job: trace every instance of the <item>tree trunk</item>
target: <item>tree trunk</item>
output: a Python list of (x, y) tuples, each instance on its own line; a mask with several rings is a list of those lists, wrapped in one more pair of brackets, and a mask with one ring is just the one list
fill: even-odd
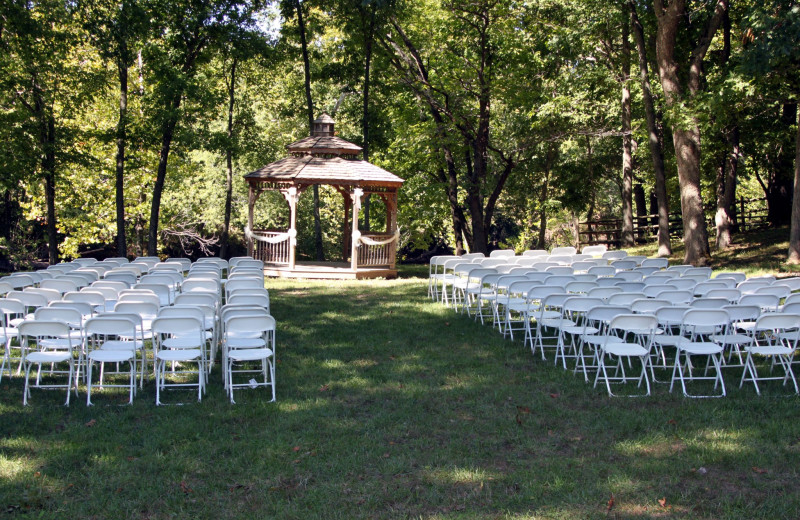
[(55, 147), (55, 122), (53, 116), (48, 114), (46, 124), (47, 131), (43, 164), (43, 168), (45, 179), (45, 189), (47, 212), (47, 226), (49, 263), (52, 265), (58, 263), (58, 244), (55, 205), (55, 190), (56, 170)]
[[(789, 223), (791, 219), (793, 168), (791, 149), (791, 139), (781, 139), (777, 144), (778, 150), (770, 164), (770, 174), (768, 180), (766, 193), (768, 209), (768, 214), (767, 218), (770, 225), (774, 227), (781, 226)], [(781, 115), (781, 124), (785, 129), (794, 124), (798, 110), (796, 103), (785, 103), (782, 108)]]
[[(370, 76), (372, 51), (374, 36), (376, 3), (372, 2), (370, 5), (369, 22), (365, 36), (364, 80), (363, 85), (362, 131), (363, 135), (363, 147), (362, 152), (363, 160), (369, 162), (369, 120), (370, 122), (369, 110)], [(364, 198), (363, 208), (364, 220), (364, 229), (369, 232), (371, 228), (371, 194), (367, 194)]]
[[(313, 102), (311, 92), (311, 79), (310, 64), (307, 45), (306, 31), (301, 2), (297, 0), (295, 4), (298, 20), (298, 26), (300, 34), (302, 55), (304, 67), (304, 82), (309, 128), (309, 134), (313, 131), (314, 111)], [(312, 186), (313, 200), (314, 232), (315, 256), (317, 261), (324, 261), (324, 252), (322, 238), (320, 210), (319, 186), (315, 184)]]
[(633, 194), (636, 210), (637, 238), (642, 239), (646, 238), (650, 233), (646, 231), (648, 223), (646, 216), (648, 212), (646, 197), (642, 184), (638, 183), (633, 186)]
[(797, 128), (795, 142), (794, 182), (793, 187), (793, 199), (791, 209), (791, 222), (789, 244), (789, 252), (787, 262), (794, 265), (800, 264), (800, 110), (797, 110)]
[[(714, 13), (692, 53), (688, 70), (681, 72), (675, 54), (678, 30), (687, 14), (685, 0), (673, 0), (665, 9), (663, 0), (654, 0), (658, 27), (656, 43), (656, 52), (660, 77), (667, 104), (671, 106), (693, 100), (701, 90), (702, 63), (706, 53), (727, 9), (727, 0), (717, 0)], [(696, 119), (680, 123), (673, 123), (673, 140), (678, 169), (685, 250), (684, 262), (696, 266), (710, 264), (710, 256), (707, 233), (703, 209), (700, 180), (701, 142), (700, 130)], [(685, 72), (688, 78), (686, 90), (681, 85), (679, 76)], [(688, 93), (688, 100), (683, 97)]]
[(629, 85), (630, 71), (629, 24), (625, 23), (622, 29), (622, 69), (621, 73), (622, 89), (621, 109), (622, 123), (622, 203), (622, 214), (621, 247), (632, 247), (635, 243), (633, 233), (633, 210), (632, 197), (633, 177), (631, 125), (632, 121), (630, 89)]
[[(55, 150), (55, 121), (53, 116), (46, 106), (42, 92), (35, 87), (34, 92), (34, 114), (38, 120), (39, 128), (39, 137), (41, 149), (41, 165), (45, 188), (46, 212), (46, 228), (48, 240), (48, 261), (52, 265), (58, 262), (58, 249), (55, 202), (56, 161)], [(34, 75), (33, 80), (36, 85), (37, 80)]]
[(151, 208), (150, 219), (148, 229), (148, 241), (147, 252), (149, 256), (156, 256), (157, 252), (160, 206), (160, 202), (166, 176), (169, 155), (176, 125), (178, 117), (178, 110), (180, 106), (181, 98), (181, 93), (176, 93), (171, 103), (170, 114), (168, 118), (162, 126), (162, 143), (159, 158), (156, 181), (153, 190), (153, 196), (151, 202)]
[(716, 246), (718, 250), (725, 250), (730, 246), (732, 230), (734, 226), (733, 209), (738, 172), (739, 146), (739, 130), (737, 124), (730, 131), (727, 137), (728, 149), (719, 166), (717, 178), (717, 208), (715, 217), (716, 235)]
[(472, 240), (470, 244), (470, 251), (488, 254), (488, 237), (484, 223), (483, 204), (480, 179), (485, 178), (485, 162), (481, 154), (479, 145), (473, 141), (470, 147), (472, 154), (467, 150), (466, 157), (468, 183), (466, 203), (469, 211), (472, 225)]
[(229, 99), (228, 108), (227, 133), (226, 160), (226, 183), (225, 202), (224, 219), (219, 254), (220, 259), (228, 256), (230, 224), (232, 208), (233, 161), (233, 140), (234, 136), (233, 125), (235, 97), (236, 71), (238, 60), (234, 57), (231, 66), (230, 76), (228, 88)]
[(653, 98), (650, 84), (644, 32), (637, 13), (636, 6), (633, 0), (629, 0), (632, 23), (632, 31), (637, 48), (639, 63), (639, 72), (649, 138), (649, 146), (653, 163), (655, 178), (655, 194), (657, 203), (658, 225), (657, 239), (658, 245), (658, 257), (670, 257), (672, 253), (669, 234), (669, 203), (666, 186), (666, 178), (660, 129), (657, 121)]
[(546, 240), (547, 218), (546, 204), (547, 200), (549, 183), (549, 179), (550, 173), (548, 167), (545, 171), (545, 177), (541, 187), (539, 200), (540, 214), (540, 218), (538, 239), (538, 243), (537, 247), (540, 249), (546, 249)]
[(128, 86), (128, 66), (121, 58), (118, 62), (119, 88), (119, 116), (116, 134), (117, 147), (116, 162), (115, 196), (116, 210), (117, 237), (116, 241), (118, 257), (127, 257), (127, 247), (125, 213), (124, 184), (125, 155), (126, 147), (127, 104)]
[(546, 204), (548, 199), (550, 174), (552, 160), (554, 159), (553, 146), (554, 145), (550, 144), (546, 153), (544, 173), (545, 175), (544, 180), (541, 187), (539, 199), (540, 215), (540, 221), (538, 243), (538, 249), (546, 249), (546, 239), (547, 217)]

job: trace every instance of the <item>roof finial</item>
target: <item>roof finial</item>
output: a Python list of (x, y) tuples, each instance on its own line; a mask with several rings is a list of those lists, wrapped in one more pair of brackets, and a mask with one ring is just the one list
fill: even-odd
[(335, 121), (324, 111), (318, 118), (314, 120), (313, 125), (312, 134), (311, 132), (312, 137), (327, 137), (334, 136), (334, 129)]

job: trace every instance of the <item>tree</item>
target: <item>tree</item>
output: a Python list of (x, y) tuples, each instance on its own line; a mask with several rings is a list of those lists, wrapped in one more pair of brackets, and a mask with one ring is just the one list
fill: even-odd
[(728, 0), (717, 0), (713, 3), (714, 9), (701, 29), (696, 43), (689, 49), (684, 48), (686, 43), (693, 40), (692, 27), (684, 22), (689, 19), (686, 0), (653, 0), (657, 22), (656, 51), (659, 74), (667, 105), (671, 110), (670, 116), (680, 189), (685, 251), (684, 262), (693, 265), (707, 265), (710, 261), (710, 256), (700, 183), (701, 165), (701, 131), (696, 117), (692, 112), (692, 103), (702, 90), (702, 74), (704, 58), (728, 8)]
[(640, 81), (648, 135), (648, 141), (655, 177), (655, 192), (657, 204), (658, 222), (657, 238), (658, 246), (658, 257), (669, 257), (672, 253), (669, 235), (669, 204), (666, 185), (666, 177), (662, 145), (662, 136), (657, 118), (649, 76), (648, 57), (644, 29), (638, 15), (636, 4), (633, 0), (629, 0), (628, 5), (630, 13), (632, 32), (637, 49)]
[(56, 216), (56, 182), (61, 164), (61, 154), (69, 154), (76, 133), (66, 122), (96, 91), (96, 75), (92, 74), (88, 63), (78, 59), (75, 54), (80, 47), (81, 36), (76, 26), (70, 23), (72, 5), (55, 0), (32, 3), (4, 3), (1, 8), (2, 30), (0, 36), (3, 57), (0, 63), (0, 86), (14, 112), (19, 113), (17, 121), (25, 125), (25, 131), (33, 140), (28, 141), (38, 158), (36, 170), (43, 180), (46, 205), (46, 225), (48, 241), (48, 256), (51, 264), (58, 261), (58, 240)]
[[(539, 40), (532, 42), (517, 30), (521, 25), (526, 28), (525, 35), (540, 34), (537, 14), (499, 2), (481, 1), (467, 4), (446, 2), (442, 11), (419, 10), (418, 17), (403, 21), (398, 17), (390, 18), (390, 31), (381, 41), (395, 69), (432, 118), (433, 134), (444, 157), (442, 185), (446, 186), (447, 196), (451, 204), (456, 238), (461, 233), (467, 235), (472, 251), (488, 253), (489, 233), (498, 203), (508, 179), (521, 159), (523, 151), (531, 146), (532, 136), (525, 132), (529, 127), (524, 124), (532, 99), (538, 92), (535, 88), (519, 89), (523, 79), (535, 75), (546, 76), (550, 71), (541, 71), (542, 59), (528, 59), (539, 51), (535, 45), (545, 45)], [(446, 26), (450, 35), (444, 41), (436, 40)], [(464, 190), (465, 213), (460, 207), (459, 191)], [(470, 216), (470, 229), (466, 228), (462, 213)], [(501, 130), (507, 125), (509, 132)]]
[[(796, 1), (787, 1), (767, 0), (753, 7), (746, 18), (746, 27), (744, 34), (746, 42), (742, 66), (745, 71), (752, 75), (753, 80), (767, 96), (778, 101), (781, 105), (784, 125), (788, 128), (795, 123), (795, 147), (790, 232), (787, 262), (795, 265), (800, 264), (800, 111), (796, 108), (800, 97), (800, 52), (796, 44), (800, 36), (800, 4)], [(787, 117), (787, 111), (791, 114), (791, 118)]]
[(128, 134), (128, 99), (129, 69), (136, 62), (137, 54), (134, 50), (146, 37), (148, 16), (140, 0), (124, 0), (120, 3), (96, 1), (78, 3), (84, 13), (84, 25), (95, 47), (103, 59), (112, 63), (116, 66), (119, 94), (119, 108), (115, 134), (117, 148), (115, 162), (115, 193), (117, 233), (116, 242), (118, 256), (126, 257), (127, 250), (124, 186), (125, 174), (126, 150)]
[(159, 130), (160, 140), (160, 150), (155, 182), (153, 186), (148, 234), (148, 255), (157, 255), (160, 206), (166, 177), (169, 158), (177, 126), (181, 118), (181, 105), (187, 95), (199, 96), (202, 90), (195, 82), (198, 67), (211, 58), (206, 52), (210, 44), (225, 33), (228, 26), (239, 24), (252, 15), (250, 2), (219, 0), (204, 2), (186, 0), (182, 2), (166, 1), (154, 7), (154, 12), (158, 13), (158, 33), (163, 36), (157, 41), (151, 40), (145, 51), (156, 80), (152, 94), (155, 107), (155, 123)]

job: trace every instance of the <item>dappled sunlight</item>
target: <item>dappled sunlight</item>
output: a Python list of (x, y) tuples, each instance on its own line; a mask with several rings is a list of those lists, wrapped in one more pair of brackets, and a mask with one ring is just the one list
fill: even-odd
[(43, 462), (37, 457), (33, 455), (36, 451), (39, 444), (38, 440), (20, 437), (7, 438), (0, 442), (0, 480), (5, 481), (10, 481), (29, 477), (39, 470)]
[(503, 476), (499, 473), (488, 471), (483, 468), (475, 468), (455, 467), (453, 468), (435, 468), (423, 472), (423, 478), (429, 482), (435, 484), (479, 484), (498, 479)]

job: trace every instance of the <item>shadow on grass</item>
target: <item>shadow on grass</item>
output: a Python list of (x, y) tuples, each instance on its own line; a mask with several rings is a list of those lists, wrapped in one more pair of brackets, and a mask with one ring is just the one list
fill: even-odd
[[(80, 399), (68, 409), (60, 406), (62, 392), (37, 392), (29, 408), (21, 408), (21, 380), (11, 379), (1, 395), (0, 494), (10, 513), (35, 512), (43, 517), (152, 518), (183, 517), (206, 518), (522, 518), (653, 518), (761, 518), (790, 517), (799, 507), (794, 485), (800, 435), (796, 419), (797, 399), (780, 397), (780, 387), (757, 399), (751, 388), (733, 389), (725, 400), (689, 400), (668, 393), (662, 384), (649, 399), (611, 399), (570, 373), (534, 358), (521, 343), (504, 340), (495, 331), (425, 299), (425, 280), (413, 278), (387, 282), (327, 283), (276, 282), (271, 286), (273, 311), (278, 321), (278, 403), (268, 403), (264, 389), (237, 391), (237, 405), (228, 405), (217, 368), (203, 403), (155, 408), (152, 379), (130, 407), (113, 404), (119, 396), (109, 391), (98, 397), (98, 406), (86, 408)], [(191, 402), (188, 392), (169, 396)]]

